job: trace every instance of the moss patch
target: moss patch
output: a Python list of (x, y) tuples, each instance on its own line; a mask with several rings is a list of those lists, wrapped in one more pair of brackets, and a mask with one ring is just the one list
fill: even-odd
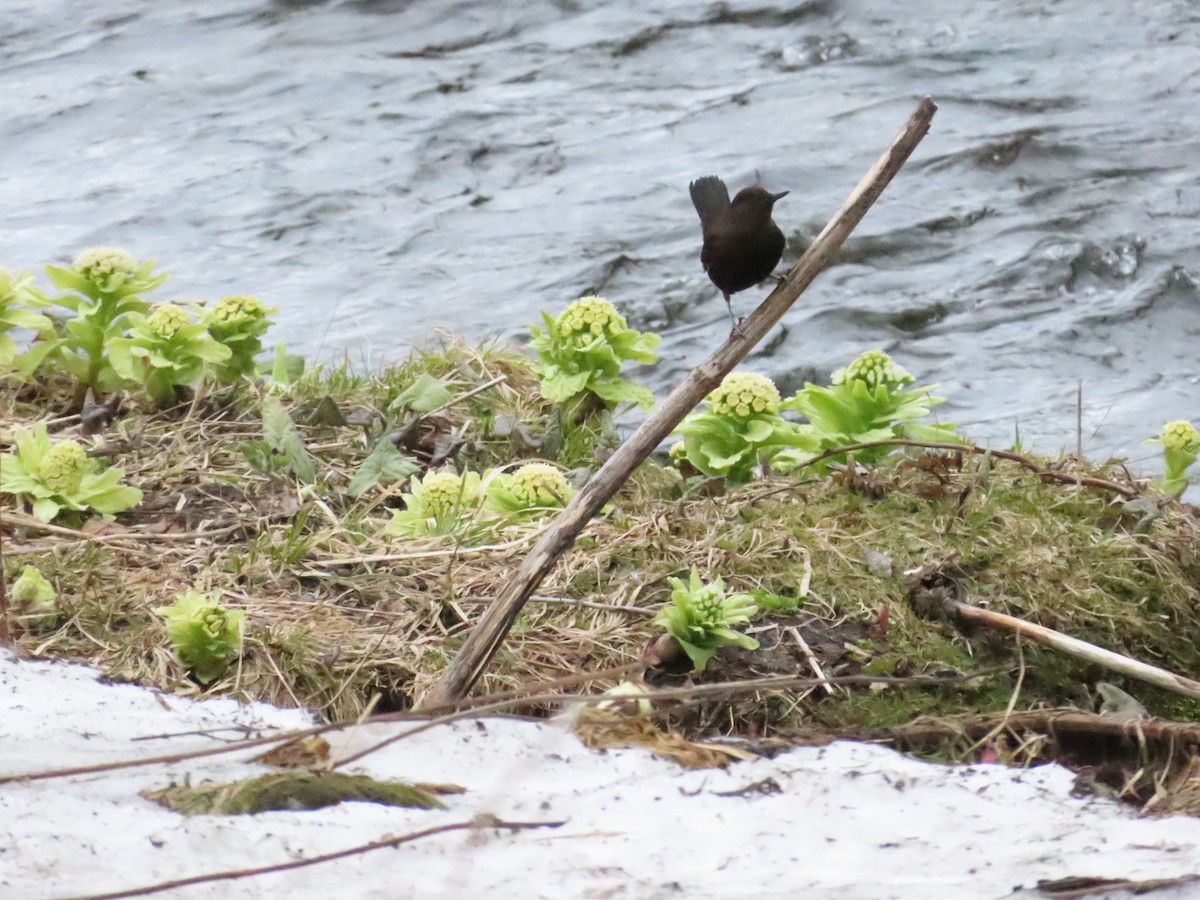
[(431, 792), (402, 782), (383, 782), (364, 776), (353, 776), (335, 772), (319, 773), (292, 771), (221, 784), (207, 783), (196, 786), (176, 786), (145, 792), (144, 796), (168, 808), (186, 815), (232, 815), (251, 814), (273, 810), (314, 810), (349, 801), (363, 801), (395, 806), (438, 810), (445, 807)]

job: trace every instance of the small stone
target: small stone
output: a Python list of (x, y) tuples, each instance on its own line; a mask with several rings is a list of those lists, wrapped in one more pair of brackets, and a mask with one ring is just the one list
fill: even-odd
[(893, 564), (892, 559), (889, 554), (869, 549), (866, 553), (866, 561), (868, 570), (872, 576), (883, 578), (887, 578), (892, 576), (893, 572)]

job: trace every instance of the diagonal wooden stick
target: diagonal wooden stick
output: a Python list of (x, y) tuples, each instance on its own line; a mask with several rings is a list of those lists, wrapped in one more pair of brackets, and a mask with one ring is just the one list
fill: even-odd
[(770, 330), (833, 257), (928, 131), (936, 106), (929, 97), (921, 101), (894, 142), (873, 166), (784, 280), (714, 353), (674, 389), (659, 409), (625, 441), (548, 528), (467, 638), (442, 679), (422, 699), (419, 709), (455, 702), (467, 694), (499, 648), (528, 598), (597, 512), (611, 499), (635, 469)]

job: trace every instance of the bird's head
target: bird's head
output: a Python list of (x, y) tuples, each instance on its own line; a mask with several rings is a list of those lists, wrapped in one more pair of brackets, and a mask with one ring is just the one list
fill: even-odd
[(774, 203), (789, 193), (789, 191), (772, 193), (760, 186), (755, 185), (742, 189), (734, 198), (731, 204), (731, 209), (740, 220), (751, 223), (765, 223), (770, 221)]

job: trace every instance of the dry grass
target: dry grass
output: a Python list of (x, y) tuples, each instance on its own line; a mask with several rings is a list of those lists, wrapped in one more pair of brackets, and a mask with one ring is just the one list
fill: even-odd
[[(1125, 510), (1122, 499), (1095, 489), (1046, 483), (1014, 464), (913, 452), (854, 478), (766, 478), (739, 490), (714, 494), (651, 461), (641, 468), (605, 517), (593, 522), (522, 615), (478, 689), (488, 691), (633, 661), (656, 633), (650, 618), (668, 597), (667, 575), (721, 573), (730, 589), (799, 600), (799, 609), (754, 624), (763, 651), (721, 654), (705, 678), (809, 671), (792, 633), (798, 629), (829, 674), (931, 674), (1017, 667), (1011, 638), (958, 636), (948, 625), (919, 620), (907, 606), (908, 571), (933, 562), (955, 567), (968, 598), (1195, 677), (1200, 671), (1200, 539), (1190, 509), (1173, 504), (1149, 524)], [(468, 545), (447, 537), (406, 541), (381, 534), (404, 485), (382, 485), (356, 500), (347, 494), (348, 480), (372, 447), (365, 426), (300, 426), (307, 448), (319, 459), (317, 483), (301, 486), (284, 466), (262, 463), (260, 397), (256, 390), (210, 397), (172, 413), (122, 416), (96, 442), (146, 495), (142, 505), (105, 529), (47, 527), (8, 507), (4, 512), (6, 577), (11, 581), (23, 563), (37, 564), (58, 589), (62, 616), (52, 630), (15, 627), (19, 647), (36, 656), (86, 660), (113, 677), (185, 693), (240, 696), (313, 709), (333, 719), (406, 708), (437, 678), (464, 636), (545, 522), (489, 526)], [(412, 434), (410, 452), (426, 460), (450, 446), (455, 463), (478, 470), (526, 457), (585, 463), (599, 435), (563, 440), (524, 360), (505, 351), (449, 343), (372, 377), (356, 377), (344, 368), (307, 374), (284, 401), (296, 422), (305, 422), (326, 395), (344, 412), (378, 417), (419, 372), (443, 378), (457, 397), (504, 379), (427, 420)], [(921, 714), (1006, 708), (1014, 681), (1005, 673), (969, 687), (774, 694), (693, 710), (678, 720), (694, 732), (795, 733), (802, 729), (893, 725)], [(246, 650), (227, 676), (203, 690), (181, 669), (154, 609), (190, 588), (224, 591), (226, 605), (247, 612)], [(1099, 673), (1050, 653), (1026, 648), (1021, 707), (1087, 702)], [(0, 442), (21, 424), (54, 419), (54, 389), (45, 385), (36, 397), (8, 389), (0, 402)], [(1195, 716), (1197, 704), (1124, 684), (1156, 713)], [(1078, 471), (1132, 483), (1122, 472), (1073, 462)], [(50, 426), (61, 435), (75, 435), (77, 422), (67, 418)]]

